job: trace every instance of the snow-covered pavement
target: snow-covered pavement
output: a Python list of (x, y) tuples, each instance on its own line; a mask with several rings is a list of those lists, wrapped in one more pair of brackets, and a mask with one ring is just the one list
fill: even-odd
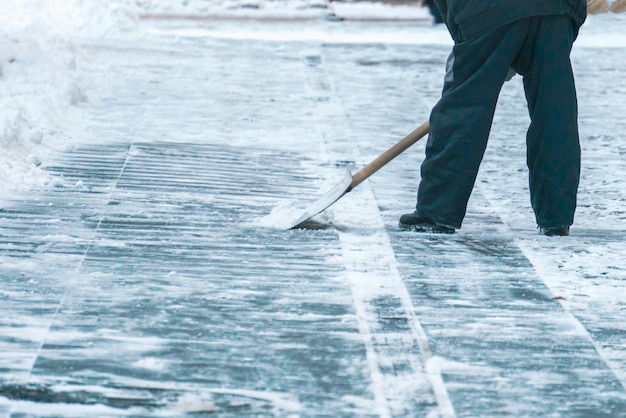
[(626, 64), (625, 14), (593, 16), (584, 27), (573, 54), (579, 92), (583, 167), (579, 208), (571, 236), (557, 239), (537, 235), (528, 198), (524, 137), (528, 122), (521, 82), (517, 77), (503, 89), (489, 146), (463, 228), (451, 236), (430, 236), (398, 231), (397, 217), (413, 208), (424, 143), (417, 144), (316, 218), (322, 229), (287, 231), (282, 227), (299, 216), (299, 210), (330, 187), (343, 169), (362, 167), (426, 119), (441, 90), (443, 66), (451, 44), (446, 30), (422, 20), (388, 22), (314, 19), (287, 21), (141, 19), (117, 5), (104, 25), (57, 38), (30, 37), (18, 31), (1, 38), (2, 78), (4, 113), (3, 195), (0, 207), (0, 417), (204, 416), (626, 417), (626, 275), (624, 150), (626, 82), (621, 73)]

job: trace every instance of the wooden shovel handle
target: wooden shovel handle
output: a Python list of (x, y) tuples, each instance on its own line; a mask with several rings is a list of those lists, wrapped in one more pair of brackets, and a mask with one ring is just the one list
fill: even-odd
[(428, 133), (430, 128), (430, 123), (427, 121), (420, 126), (386, 151), (367, 165), (355, 173), (352, 177), (352, 182), (348, 190), (349, 191), (353, 189), (396, 157), (418, 141)]

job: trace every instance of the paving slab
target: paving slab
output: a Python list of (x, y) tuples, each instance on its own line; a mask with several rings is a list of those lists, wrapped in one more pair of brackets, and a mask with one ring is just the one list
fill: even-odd
[[(412, 209), (423, 145), (418, 144), (316, 219), (324, 229), (288, 231), (271, 225), (287, 202), (311, 200), (321, 193), (338, 169), (360, 167), (423, 121), (438, 95), (448, 45), (425, 42), (358, 42), (352, 35), (362, 33), (370, 41), (379, 30), (427, 36), (434, 28), (425, 23), (314, 22), (244, 27), (246, 36), (220, 35), (219, 21), (208, 29), (186, 23), (164, 26), (142, 38), (122, 42), (83, 40), (91, 59), (83, 63), (97, 81), (84, 110), (91, 120), (85, 140), (57, 155), (46, 166), (58, 186), (18, 196), (0, 210), (0, 414), (9, 417), (92, 416), (161, 416), (504, 417), (617, 417), (626, 415), (626, 358), (625, 307), (621, 299), (626, 267), (620, 256), (624, 230), (597, 205), (618, 209), (623, 200), (615, 189), (595, 187), (607, 178), (593, 178), (600, 167), (622, 168), (622, 158), (604, 150), (619, 137), (619, 124), (598, 135), (603, 119), (617, 120), (618, 109), (581, 104), (583, 148), (589, 156), (581, 191), (581, 221), (570, 237), (557, 241), (537, 236), (525, 190), (523, 136), (527, 119), (519, 84), (507, 85), (498, 109), (493, 136), (463, 229), (453, 236), (421, 235), (397, 230), (397, 216)], [(576, 49), (574, 56), (582, 96), (598, 102), (592, 57), (601, 54), (619, 61), (623, 48)], [(267, 39), (249, 34), (294, 31), (294, 38)], [(625, 85), (618, 80), (603, 94), (615, 102)], [(609, 227), (602, 228), (590, 221), (603, 218)], [(320, 39), (311, 32), (331, 34)]]

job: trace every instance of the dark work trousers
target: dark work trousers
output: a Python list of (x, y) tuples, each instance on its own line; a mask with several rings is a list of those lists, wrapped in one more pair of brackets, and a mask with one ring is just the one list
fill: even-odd
[(460, 228), (465, 215), (468, 201), (486, 148), (498, 97), (510, 68), (522, 75), (531, 122), (526, 139), (531, 201), (538, 226), (544, 227), (569, 225), (573, 223), (580, 172), (580, 153), (577, 100), (570, 55), (576, 32), (573, 22), (568, 16), (551, 16), (538, 16), (521, 20), (474, 39), (455, 44), (448, 67), (441, 99), (433, 109), (430, 117), (431, 129), (426, 148), (426, 155), (421, 167), (421, 181), (418, 189), (417, 210), (441, 225)]

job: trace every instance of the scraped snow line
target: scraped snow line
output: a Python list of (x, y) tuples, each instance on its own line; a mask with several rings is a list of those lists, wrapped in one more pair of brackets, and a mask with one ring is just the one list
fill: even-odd
[[(455, 413), (425, 333), (415, 315), (411, 298), (398, 270), (394, 252), (370, 184), (366, 181), (327, 211), (337, 227), (347, 279), (353, 298), (358, 327), (365, 346), (375, 404), (373, 410), (382, 417), (399, 416), (409, 414), (417, 408), (430, 408), (429, 416), (455, 417)], [(318, 131), (322, 148), (320, 157), (325, 161), (344, 161), (358, 153), (349, 138), (356, 136), (349, 125), (344, 108), (334, 93), (333, 82), (324, 69), (323, 58), (319, 50), (303, 51), (303, 60), (307, 73), (307, 94), (311, 99), (312, 114), (320, 118), (320, 122), (312, 124)], [(342, 137), (342, 141), (328, 139)]]
[[(530, 245), (524, 241), (519, 239), (515, 239), (515, 243), (533, 266), (538, 275), (554, 295), (559, 295), (565, 287), (564, 283), (573, 281), (571, 277), (563, 277), (564, 272), (555, 267), (555, 263), (546, 262), (545, 253), (540, 253), (532, 249)], [(607, 355), (602, 346), (596, 342), (585, 326), (572, 311), (568, 300), (559, 300), (561, 305), (571, 319), (582, 335), (586, 337), (595, 349), (599, 356), (623, 387), (626, 391), (626, 377), (620, 371), (619, 365), (615, 363), (611, 356)], [(579, 276), (577, 282), (584, 288), (585, 279)], [(571, 274), (571, 272), (566, 273)]]
[[(521, 238), (513, 236), (513, 241), (533, 267), (538, 277), (546, 286), (554, 296), (559, 298), (560, 303), (573, 326), (579, 330), (581, 336), (590, 342), (606, 366), (626, 390), (626, 378), (620, 368), (620, 357), (611, 355), (605, 351), (577, 316), (575, 311), (584, 312), (589, 310), (589, 306), (595, 302), (602, 303), (592, 296), (591, 302), (577, 302), (583, 306), (575, 307), (567, 300), (571, 297), (568, 289), (577, 288), (576, 293), (582, 293), (589, 296), (594, 294), (593, 287), (598, 287), (594, 284), (587, 284), (588, 280), (577, 273), (570, 270), (559, 268), (558, 251), (555, 255), (555, 249), (561, 246), (565, 246), (577, 239), (575, 235), (570, 237), (546, 237), (538, 235), (536, 239), (531, 240), (526, 237)], [(498, 198), (494, 193), (481, 183), (477, 183), (476, 187), (503, 222), (502, 234), (510, 233), (509, 225), (518, 221), (511, 218), (510, 213), (500, 210), (501, 206), (497, 204)], [(563, 295), (567, 295), (564, 299), (560, 299)]]
[[(366, 345), (379, 410), (388, 411), (394, 416), (410, 409), (411, 401), (422, 398), (431, 386), (441, 417), (455, 417), (455, 413), (425, 333), (415, 314), (411, 298), (398, 270), (394, 252), (369, 182), (364, 182), (353, 194), (357, 199), (351, 199), (352, 210), (334, 210), (333, 218), (339, 229), (338, 234), (340, 239), (348, 280), (352, 293), (360, 330)], [(400, 364), (407, 360), (411, 366), (409, 372), (381, 373), (381, 367), (389, 363)], [(389, 321), (406, 321), (407, 329), (387, 331)], [(403, 343), (389, 347), (384, 343), (390, 340)], [(358, 206), (358, 213), (355, 213), (354, 206)], [(394, 302), (399, 302), (399, 306), (394, 306)], [(389, 416), (388, 412), (380, 416)]]
[[(38, 348), (33, 356), (32, 361), (28, 370), (27, 379), (30, 379), (38, 359), (40, 356), (47, 339), (51, 332), (52, 326), (54, 325), (61, 310), (65, 305), (68, 299), (74, 290), (71, 286), (63, 294), (57, 306), (48, 323), (48, 327), (44, 331)], [(82, 255), (71, 276), (69, 279), (78, 277), (79, 273), (85, 262), (95, 243), (97, 233), (107, 212), (107, 205), (101, 214), (98, 221), (97, 226), (92, 230), (92, 238), (84, 237), (90, 242)], [(107, 198), (107, 204), (111, 201), (117, 189), (117, 185), (126, 167), (132, 146), (132, 143), (127, 150), (124, 162), (115, 181), (112, 186)], [(85, 286), (85, 283), (81, 283), (81, 286)]]

